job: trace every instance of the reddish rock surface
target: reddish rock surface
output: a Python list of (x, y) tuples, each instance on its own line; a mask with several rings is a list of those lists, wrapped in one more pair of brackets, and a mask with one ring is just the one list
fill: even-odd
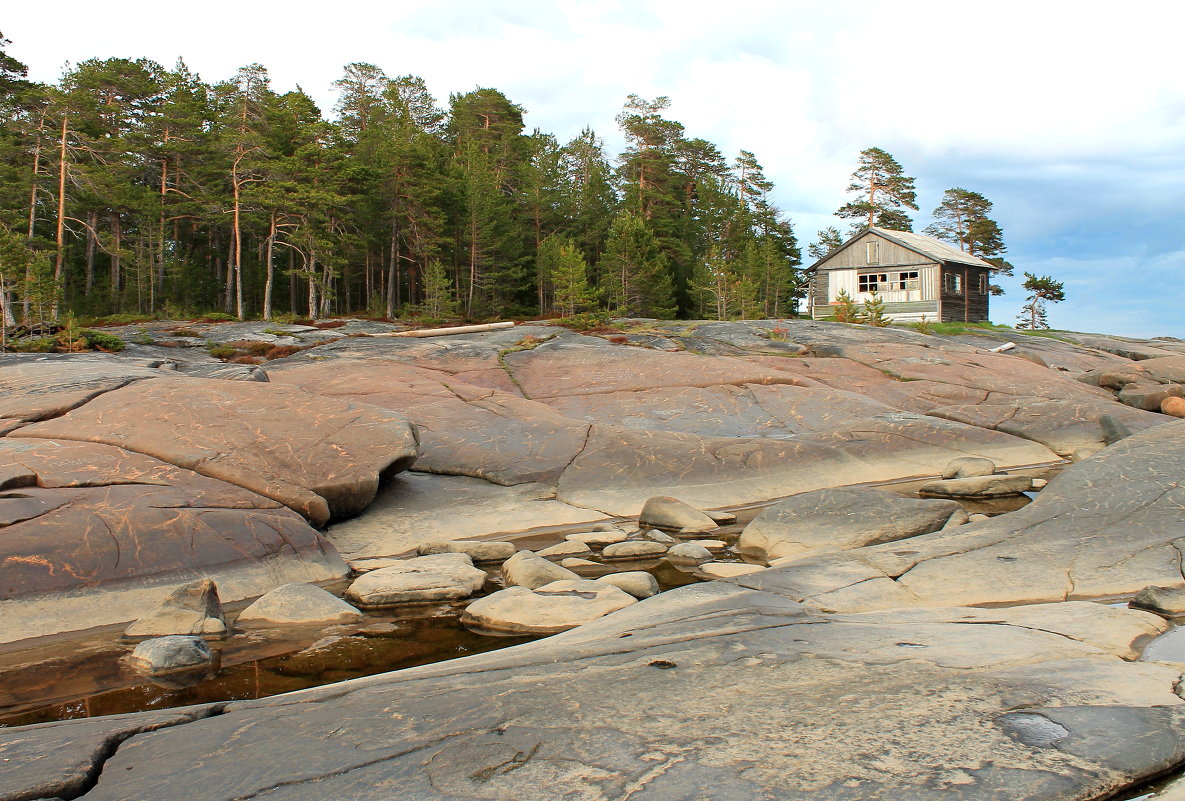
[(357, 514), (373, 500), (381, 474), (404, 470), (417, 456), (416, 432), (403, 416), (371, 406), (309, 394), (296, 388), (262, 383), (189, 378), (145, 381), (107, 392), (61, 417), (19, 429), (21, 437), (99, 442), (150, 456), (243, 487), (283, 503), (320, 526), (330, 518)]
[(225, 601), (265, 592), (276, 579), (315, 581), (341, 577), (347, 568), (334, 549), (296, 513), (265, 497), (150, 457), (102, 444), (8, 437), (0, 440), (0, 643), (57, 630), (77, 629), (134, 619), (180, 582), (211, 576), (218, 581)]

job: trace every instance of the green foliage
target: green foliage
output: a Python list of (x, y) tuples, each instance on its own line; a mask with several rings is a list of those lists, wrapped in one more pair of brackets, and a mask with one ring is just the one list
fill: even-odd
[(613, 323), (613, 314), (608, 311), (592, 311), (578, 314), (567, 317), (550, 320), (550, 324), (565, 327), (575, 331), (606, 330), (606, 329), (621, 330), (623, 326)]
[[(234, 315), (221, 312), (210, 312), (199, 317), (198, 320), (202, 322), (223, 322), (236, 321), (238, 318)], [(279, 315), (273, 315), (272, 322), (291, 322), (279, 319)], [(290, 313), (285, 316), (294, 318), (295, 316)]]
[(124, 350), (126, 346), (125, 342), (117, 336), (89, 329), (81, 329), (80, 334), (85, 341), (87, 349), (98, 350), (109, 352), (119, 352)]
[(57, 346), (56, 340), (51, 337), (40, 337), (38, 338), (27, 338), (10, 341), (8, 344), (8, 350), (17, 353), (45, 353), (54, 352)]
[(904, 209), (918, 210), (913, 177), (906, 176), (902, 167), (890, 154), (880, 148), (872, 147), (861, 152), (857, 169), (853, 172), (848, 191), (857, 195), (857, 199), (842, 206), (835, 214), (840, 218), (853, 220), (853, 230), (872, 225), (893, 230), (912, 231), (912, 223)]
[(620, 316), (656, 317), (661, 319), (674, 318), (676, 309), (673, 283), (666, 260), (653, 233), (640, 217), (630, 212), (624, 212), (615, 219), (611, 227), (605, 251), (597, 266), (602, 290), (611, 309)]
[(910, 324), (917, 332), (926, 335), (931, 335), (935, 333), (933, 324), (923, 315), (920, 321)]
[(1029, 294), (1018, 318), (1017, 329), (1028, 330), (1049, 329), (1045, 304), (1065, 301), (1064, 283), (1056, 281), (1050, 276), (1039, 276), (1025, 272), (1026, 280), (1022, 286)]
[(237, 352), (236, 349), (227, 345), (214, 345), (208, 348), (209, 353), (212, 357), (223, 360), (231, 358), (235, 356)]
[(845, 290), (841, 290), (837, 296), (837, 303), (834, 308), (834, 318), (836, 322), (851, 323), (855, 323), (860, 322), (860, 311), (852, 297)]
[(808, 253), (813, 260), (818, 261), (829, 255), (841, 246), (844, 240), (838, 229), (832, 226), (818, 231), (816, 242), (811, 244), (808, 248)]
[(443, 264), (439, 260), (431, 259), (425, 269), (423, 277), (423, 301), (420, 307), (422, 314), (435, 318), (451, 317), (457, 313), (458, 304), (453, 295), (451, 280)]
[(884, 301), (879, 297), (878, 293), (874, 291), (869, 298), (864, 301), (863, 306), (863, 311), (860, 317), (863, 323), (876, 327), (885, 327), (889, 325), (891, 321), (884, 313)]

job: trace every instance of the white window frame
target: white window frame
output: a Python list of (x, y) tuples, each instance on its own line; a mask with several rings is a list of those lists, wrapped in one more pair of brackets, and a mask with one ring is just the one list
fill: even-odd
[(879, 241), (875, 240), (866, 241), (866, 263), (869, 265), (880, 265)]

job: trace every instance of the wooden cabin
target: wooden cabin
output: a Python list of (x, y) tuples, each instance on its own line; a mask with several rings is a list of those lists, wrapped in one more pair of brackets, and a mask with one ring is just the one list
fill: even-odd
[(990, 286), (995, 266), (931, 236), (866, 226), (837, 249), (810, 267), (810, 313), (813, 319), (827, 319), (834, 315), (840, 292), (844, 290), (859, 305), (876, 293), (884, 303), (885, 314), (896, 322), (918, 322), (924, 318), (930, 322), (975, 322), (988, 320)]

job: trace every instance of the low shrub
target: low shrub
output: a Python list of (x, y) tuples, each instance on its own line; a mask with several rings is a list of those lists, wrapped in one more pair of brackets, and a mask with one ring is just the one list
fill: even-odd
[(205, 314), (198, 318), (200, 322), (224, 322), (235, 321), (238, 319), (236, 316), (222, 312), (210, 312), (212, 313)]
[(35, 337), (16, 340), (7, 342), (9, 351), (17, 353), (44, 353), (53, 352), (55, 348), (56, 342), (53, 338), (45, 337)]
[(89, 329), (82, 329), (79, 334), (85, 339), (87, 347), (91, 349), (114, 353), (123, 351), (127, 345), (120, 337)]
[(208, 351), (214, 358), (225, 360), (235, 356), (237, 352), (236, 349), (227, 345), (216, 345), (209, 348)]
[(259, 363), (259, 359), (256, 357), (244, 355), (235, 357), (229, 360), (229, 363), (233, 364), (250, 365), (254, 365)]

